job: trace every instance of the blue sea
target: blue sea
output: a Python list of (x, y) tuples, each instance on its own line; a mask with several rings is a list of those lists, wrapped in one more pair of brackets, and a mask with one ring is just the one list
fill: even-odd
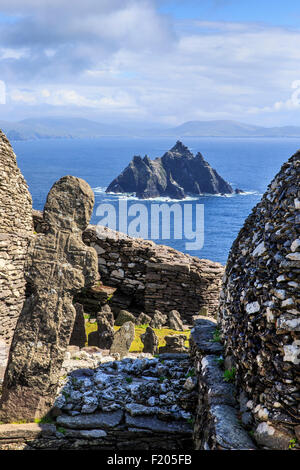
[[(197, 228), (196, 206), (200, 204), (204, 205), (204, 243), (201, 249), (188, 250), (185, 243), (190, 240), (174, 238), (174, 220), (172, 216), (170, 236), (166, 239), (161, 232), (154, 241), (201, 258), (205, 258), (225, 264), (231, 246), (246, 218), (254, 207), (260, 200), (267, 187), (284, 162), (300, 147), (300, 139), (261, 138), (257, 139), (237, 138), (183, 138), (183, 143), (188, 146), (193, 153), (200, 151), (204, 157), (219, 173), (226, 180), (235, 188), (240, 188), (247, 193), (228, 197), (219, 195), (215, 196), (190, 197), (182, 202), (160, 199), (139, 201), (134, 198), (108, 194), (104, 190), (108, 185), (128, 164), (134, 155), (148, 155), (151, 159), (160, 156), (175, 144), (175, 139), (171, 138), (121, 138), (77, 139), (61, 139), (12, 142), (19, 166), (26, 179), (33, 198), (33, 208), (42, 210), (47, 194), (55, 181), (65, 175), (72, 175), (85, 179), (95, 191), (95, 207), (91, 222), (96, 224), (103, 219), (96, 215), (97, 208), (104, 204), (111, 204), (118, 216), (119, 200), (127, 202), (128, 208), (137, 203), (142, 204), (149, 215), (149, 223), (151, 219), (150, 212), (154, 204), (179, 204), (184, 213), (184, 205), (188, 204), (192, 206), (193, 228)], [(135, 218), (129, 216), (128, 223)], [(150, 228), (147, 239), (151, 237)], [(117, 216), (117, 229), (119, 228)]]

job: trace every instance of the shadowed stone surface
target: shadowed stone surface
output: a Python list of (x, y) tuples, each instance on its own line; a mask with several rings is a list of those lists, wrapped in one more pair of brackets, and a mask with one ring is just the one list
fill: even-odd
[(82, 429), (80, 428), (88, 429), (109, 428), (117, 426), (120, 422), (123, 416), (123, 412), (118, 410), (114, 412), (108, 413), (97, 413), (90, 415), (69, 416), (65, 415), (59, 416), (56, 421), (60, 424), (68, 428), (75, 429)]
[(97, 315), (97, 319), (98, 331), (97, 330), (98, 338), (98, 342), (97, 346), (102, 349), (110, 349), (113, 343), (115, 333), (113, 328), (114, 324), (114, 319), (113, 314), (109, 306), (105, 305), (102, 309)]
[(147, 327), (146, 331), (145, 333), (141, 335), (141, 341), (142, 341), (144, 345), (143, 352), (148, 353), (154, 355), (158, 353), (158, 347), (159, 341), (154, 331), (151, 327)]
[(33, 294), (27, 300), (20, 315), (12, 342), (9, 360), (5, 375), (1, 403), (0, 419), (5, 422), (21, 420), (32, 421), (45, 415), (51, 407), (57, 390), (59, 374), (74, 325), (76, 312), (72, 302), (74, 294), (83, 288), (94, 283), (98, 276), (97, 265), (97, 255), (95, 250), (84, 245), (82, 241), (82, 231), (88, 226), (94, 203), (94, 195), (89, 185), (83, 180), (70, 176), (65, 176), (53, 185), (48, 195), (44, 210), (44, 219), (50, 229), (44, 234), (39, 234), (33, 239), (29, 248), (26, 273)]
[(74, 324), (73, 330), (69, 344), (78, 346), (82, 349), (84, 347), (87, 340), (87, 338), (85, 328), (85, 323), (83, 306), (81, 304), (77, 303), (73, 306), (75, 306), (76, 312), (76, 316)]
[(132, 322), (127, 322), (115, 333), (113, 343), (111, 347), (110, 352), (111, 354), (118, 353), (119, 353), (121, 358), (128, 354), (131, 345), (134, 339), (135, 334), (134, 325)]
[(151, 320), (151, 317), (143, 312), (142, 311), (138, 317), (137, 317), (136, 321), (136, 325), (143, 325), (150, 324)]

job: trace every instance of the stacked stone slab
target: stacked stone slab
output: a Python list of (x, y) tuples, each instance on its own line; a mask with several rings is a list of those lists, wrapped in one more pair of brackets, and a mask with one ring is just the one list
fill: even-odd
[(225, 344), (227, 361), (236, 368), (236, 378), (240, 396), (240, 401), (245, 420), (252, 429), (259, 446), (266, 448), (287, 449), (291, 443), (299, 442), (299, 406), (300, 318), (299, 313), (300, 247), (299, 231), (300, 225), (300, 152), (296, 152), (283, 167), (269, 186), (260, 203), (255, 207), (245, 223), (231, 249), (226, 269), (220, 303), (219, 319)]
[[(118, 288), (118, 292), (129, 297), (132, 304), (137, 305), (152, 317), (156, 309), (165, 314), (173, 310), (179, 311), (183, 320), (188, 323), (192, 324), (192, 317), (202, 309), (206, 309), (208, 315), (217, 315), (219, 295), (224, 268), (221, 264), (206, 260), (202, 260), (180, 252), (166, 246), (158, 245), (151, 241), (130, 237), (104, 227), (89, 226), (83, 237), (86, 244), (94, 247), (98, 254), (99, 272), (104, 283)], [(130, 305), (122, 307), (130, 309)]]
[[(25, 289), (26, 283), (24, 275), (24, 264), (30, 236), (33, 235), (32, 204), (31, 197), (26, 182), (17, 165), (16, 156), (6, 136), (0, 130), (0, 345), (2, 342), (2, 350), (7, 345), (7, 351), (11, 341), (18, 317), (22, 308), (25, 298)], [(1, 362), (3, 366), (6, 361), (6, 356)]]

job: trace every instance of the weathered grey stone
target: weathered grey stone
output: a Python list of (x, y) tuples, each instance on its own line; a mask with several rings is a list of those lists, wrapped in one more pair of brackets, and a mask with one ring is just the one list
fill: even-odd
[(255, 446), (251, 439), (247, 434), (243, 427), (238, 423), (237, 410), (231, 406), (223, 405), (216, 405), (211, 408), (211, 412), (214, 420), (216, 435), (215, 433), (216, 443), (224, 449), (233, 450), (254, 450)]
[(191, 424), (183, 421), (171, 422), (161, 420), (151, 416), (132, 416), (126, 413), (125, 418), (127, 425), (132, 426), (136, 428), (140, 428), (149, 429), (156, 432), (167, 433), (171, 433), (169, 434), (175, 433), (190, 434), (192, 430)]
[(89, 415), (82, 415), (74, 416), (62, 415), (56, 418), (56, 422), (61, 425), (68, 428), (75, 429), (97, 429), (102, 428), (107, 429), (116, 427), (121, 421), (123, 417), (123, 413), (120, 409), (118, 411), (107, 413), (102, 412)]
[(150, 324), (150, 325), (152, 328), (161, 329), (165, 325), (168, 317), (160, 312), (161, 311), (155, 310), (155, 312)]
[(187, 349), (184, 344), (186, 340), (186, 336), (184, 335), (179, 335), (175, 334), (177, 335), (170, 335), (165, 337), (166, 345), (159, 348), (159, 353), (182, 353), (186, 351), (187, 351)]
[(170, 311), (168, 316), (169, 324), (169, 328), (175, 330), (179, 331), (183, 331), (184, 328), (183, 325), (179, 312), (175, 310), (171, 310), (173, 311)]
[(275, 449), (280, 450), (288, 450), (290, 442), (293, 438), (293, 434), (287, 430), (281, 429), (277, 426), (273, 426), (265, 422), (261, 422), (257, 427), (254, 433), (254, 436), (258, 444), (263, 447)]
[(158, 353), (158, 347), (159, 341), (154, 331), (151, 327), (147, 327), (146, 331), (145, 333), (141, 335), (141, 341), (142, 341), (144, 345), (143, 352), (152, 354), (153, 355)]
[(216, 332), (217, 326), (213, 321), (205, 319), (196, 319), (194, 328), (191, 330), (190, 343), (190, 347), (192, 348), (194, 347), (200, 352), (204, 355), (215, 354), (220, 354), (224, 351), (221, 343), (217, 341), (214, 341), (214, 333)]
[(113, 343), (114, 337), (115, 332), (113, 327), (114, 325), (114, 321), (112, 312), (107, 310), (102, 309), (97, 315), (97, 319), (98, 331), (97, 330), (98, 338), (98, 342), (97, 347), (104, 349), (110, 349)]
[(117, 326), (121, 326), (125, 323), (130, 321), (131, 322), (135, 323), (136, 319), (134, 315), (126, 310), (120, 310), (120, 311), (115, 322), (116, 327)]
[(131, 345), (134, 339), (135, 334), (134, 325), (133, 323), (129, 321), (122, 325), (120, 329), (115, 333), (113, 343), (110, 350), (110, 354), (119, 353), (121, 358), (127, 355), (129, 351)]
[(149, 325), (151, 321), (151, 317), (143, 312), (142, 311), (136, 320), (136, 325)]
[(4, 376), (5, 370), (7, 365), (8, 355), (9, 350), (8, 346), (4, 340), (0, 339), (0, 384), (2, 383)]
[(48, 195), (44, 210), (44, 219), (50, 228), (46, 234), (39, 234), (33, 239), (28, 253), (27, 268), (27, 276), (33, 293), (25, 303), (17, 324), (10, 352), (9, 362), (6, 370), (1, 401), (1, 421), (33, 420), (45, 415), (51, 407), (55, 398), (58, 380), (66, 349), (68, 345), (74, 324), (76, 312), (72, 302), (74, 294), (86, 286), (92, 285), (98, 277), (97, 264), (97, 256), (95, 250), (84, 245), (82, 241), (82, 231), (86, 228), (92, 212), (94, 201), (93, 191), (84, 180), (67, 175), (54, 184)]

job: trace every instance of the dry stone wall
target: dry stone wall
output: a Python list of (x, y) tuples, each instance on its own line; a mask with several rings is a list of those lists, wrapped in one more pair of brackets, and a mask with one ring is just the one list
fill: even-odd
[(290, 445), (297, 446), (300, 438), (299, 407), (300, 320), (299, 311), (300, 239), (299, 233), (300, 223), (300, 151), (289, 159), (269, 186), (261, 201), (254, 209), (246, 221), (230, 251), (221, 296), (219, 318), (225, 345), (227, 363), (236, 368), (236, 380), (239, 392), (242, 418), (254, 432), (254, 436), (260, 447), (266, 448), (287, 449)]
[[(33, 234), (32, 203), (30, 194), (26, 182), (17, 165), (16, 156), (6, 136), (0, 130), (0, 350), (4, 351), (9, 347), (14, 331), (16, 323), (24, 302), (25, 296), (25, 288), (26, 284), (24, 274), (24, 264), (30, 236)], [(0, 359), (0, 379), (3, 375), (3, 371), (7, 356), (8, 355), (3, 353)]]
[(151, 241), (129, 237), (104, 227), (89, 226), (83, 236), (85, 243), (95, 248), (98, 254), (99, 272), (102, 280), (105, 284), (117, 287), (119, 293), (130, 297), (132, 304), (142, 309), (152, 317), (156, 309), (166, 314), (175, 309), (180, 313), (182, 318), (188, 323), (192, 323), (192, 316), (201, 311), (207, 314), (216, 315), (221, 282), (224, 271), (223, 265), (207, 260), (203, 260), (184, 254), (166, 246), (158, 245)]
[(194, 327), (191, 332), (190, 345), (190, 354), (194, 364), (195, 377), (197, 378), (197, 389), (198, 401), (196, 409), (194, 431), (193, 435), (194, 439), (194, 448), (197, 450), (254, 450), (256, 447), (249, 434), (241, 422), (239, 414), (238, 403), (235, 397), (236, 393), (235, 387), (232, 383), (226, 382), (224, 375), (223, 352), (223, 347), (221, 343), (215, 340), (217, 328), (216, 322), (212, 319), (201, 318), (197, 320)]

